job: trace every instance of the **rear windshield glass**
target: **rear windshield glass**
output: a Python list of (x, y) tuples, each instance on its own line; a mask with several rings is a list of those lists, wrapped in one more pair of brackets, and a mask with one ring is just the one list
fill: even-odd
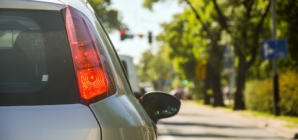
[(11, 105), (37, 105), (60, 104), (67, 104), (80, 102), (79, 101), (74, 70), (64, 24), (60, 11), (16, 11), (11, 10), (3, 11), (0, 11), (0, 105), (4, 106)]

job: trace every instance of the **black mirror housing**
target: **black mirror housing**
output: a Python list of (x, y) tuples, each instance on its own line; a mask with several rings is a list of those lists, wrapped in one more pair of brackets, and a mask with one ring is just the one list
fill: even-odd
[(142, 96), (140, 100), (140, 102), (149, 116), (156, 124), (159, 119), (161, 119), (171, 117), (177, 114), (179, 111), (181, 104), (180, 100), (173, 96), (167, 93), (158, 91), (152, 91), (154, 92), (149, 92)]

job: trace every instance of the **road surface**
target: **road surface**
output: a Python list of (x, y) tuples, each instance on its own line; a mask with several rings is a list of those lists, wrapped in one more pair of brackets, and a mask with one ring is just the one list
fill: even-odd
[(179, 114), (171, 118), (164, 119), (159, 121), (157, 125), (158, 129), (159, 140), (260, 140), (258, 139), (267, 140), (284, 140), (284, 138), (278, 136), (263, 129), (261, 129), (253, 125), (246, 121), (233, 119), (215, 111), (210, 108), (199, 106), (193, 103), (186, 102), (182, 102), (182, 105)]

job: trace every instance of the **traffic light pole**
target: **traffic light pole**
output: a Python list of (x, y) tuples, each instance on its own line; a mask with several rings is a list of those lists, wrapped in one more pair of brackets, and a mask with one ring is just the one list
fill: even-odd
[[(279, 79), (277, 69), (277, 64), (276, 59), (274, 59), (272, 60), (273, 72), (273, 93), (274, 109), (274, 114), (275, 116), (279, 116), (280, 115), (279, 102), (280, 99), (279, 94)], [(272, 40), (276, 41), (276, 19), (275, 14), (276, 16), (275, 11), (275, 0), (271, 0), (270, 3), (271, 1), (271, 10), (272, 26)]]
[(152, 32), (150, 30), (148, 33), (148, 42), (151, 46), (152, 42)]

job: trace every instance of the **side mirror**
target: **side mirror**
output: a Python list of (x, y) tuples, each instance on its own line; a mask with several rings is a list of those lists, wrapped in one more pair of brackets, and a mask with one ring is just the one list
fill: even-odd
[(162, 92), (158, 92), (154, 91), (156, 92), (149, 92), (142, 96), (140, 100), (140, 102), (149, 116), (155, 124), (160, 119), (171, 117), (177, 114), (179, 111), (181, 104), (180, 100), (173, 96), (167, 93)]

